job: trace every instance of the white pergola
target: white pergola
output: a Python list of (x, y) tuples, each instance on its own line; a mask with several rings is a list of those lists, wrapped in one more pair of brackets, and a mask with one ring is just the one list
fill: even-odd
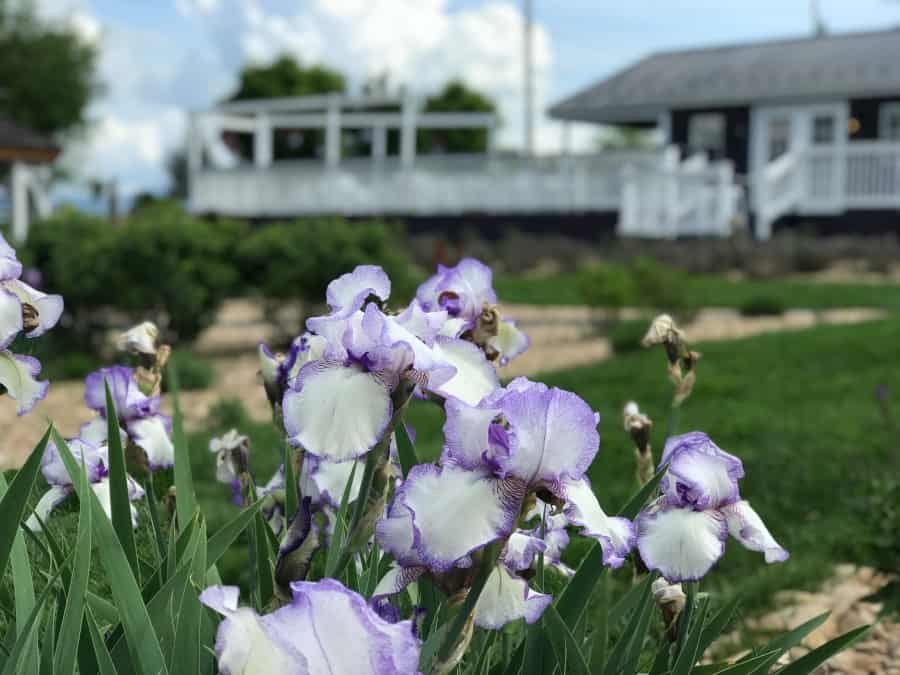
[(31, 218), (33, 211), (40, 217), (47, 217), (51, 210), (49, 195), (50, 165), (61, 151), (52, 141), (32, 131), (5, 120), (0, 120), (0, 165), (4, 165), (8, 170), (8, 182), (7, 189), (10, 208), (10, 233), (13, 240), (19, 244), (27, 238)]
[[(230, 131), (253, 135), (253, 164), (262, 170), (273, 164), (273, 134), (278, 129), (325, 130), (324, 165), (328, 168), (336, 168), (341, 161), (341, 136), (344, 129), (369, 129), (372, 135), (371, 158), (377, 162), (387, 157), (387, 132), (392, 128), (400, 131), (400, 165), (412, 169), (416, 158), (416, 132), (421, 129), (485, 129), (490, 153), (493, 148), (493, 138), (499, 118), (493, 113), (438, 112), (423, 112), (421, 103), (416, 97), (347, 96), (340, 93), (314, 96), (240, 101), (223, 103), (208, 111), (192, 113), (189, 137), (189, 167), (192, 173), (203, 169), (205, 158), (209, 159), (215, 168), (228, 168), (227, 152), (221, 143), (221, 133)], [(383, 108), (400, 108), (395, 113)]]

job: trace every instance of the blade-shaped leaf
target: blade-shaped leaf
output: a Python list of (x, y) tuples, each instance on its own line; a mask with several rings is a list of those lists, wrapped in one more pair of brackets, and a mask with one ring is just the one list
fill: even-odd
[(200, 631), (202, 608), (199, 598), (199, 593), (205, 585), (207, 565), (206, 554), (206, 530), (205, 523), (201, 521), (197, 538), (198, 545), (192, 561), (191, 570), (183, 591), (177, 615), (177, 624), (175, 646), (173, 652), (172, 671), (195, 673), (200, 671)]
[(618, 515), (625, 518), (634, 519), (654, 494), (667, 470), (668, 464), (659, 469), (653, 477), (633, 496), (629, 500), (626, 504), (620, 511)]
[(298, 482), (294, 472), (294, 464), (293, 457), (295, 450), (289, 443), (284, 443), (284, 459), (283, 463), (284, 469), (285, 491), (285, 515), (287, 520), (293, 519), (297, 511), (299, 503), (298, 490)]
[[(91, 503), (94, 534), (102, 562), (110, 579), (115, 580), (111, 585), (113, 597), (120, 616), (134, 664), (146, 675), (158, 675), (168, 673), (159, 641), (141, 596), (140, 588), (132, 572), (126, 556), (111, 524), (92, 489), (83, 490), (76, 484), (76, 490), (80, 499), (88, 499)], [(66, 443), (54, 430), (53, 439), (70, 475), (77, 475), (78, 465)]]
[(117, 671), (98, 627), (92, 611), (89, 607), (85, 614), (86, 623), (88, 627), (95, 658), (98, 668), (99, 675), (116, 675)]
[(776, 672), (776, 675), (809, 675), (828, 659), (847, 648), (859, 639), (869, 630), (870, 626), (866, 625), (852, 630), (837, 637), (806, 654), (795, 661)]
[(0, 500), (0, 512), (4, 516), (0, 520), (0, 575), (5, 571), (9, 556), (25, 510), (28, 498), (33, 488), (50, 435), (50, 430), (48, 429), (20, 470), (19, 470)]
[(556, 656), (557, 662), (560, 667), (560, 672), (576, 675), (589, 675), (590, 673), (584, 657), (574, 637), (555, 606), (551, 604), (544, 612), (542, 619), (545, 632)]
[[(26, 619), (17, 625), (16, 641), (10, 651), (0, 675), (11, 675), (29, 671), (29, 653), (37, 654), (37, 637), (44, 606), (50, 594), (54, 592), (55, 583), (59, 579), (61, 572), (69, 563), (71, 559), (71, 553), (63, 565), (48, 580), (44, 589), (38, 597)], [(31, 672), (37, 672), (38, 662), (34, 661)], [(22, 659), (26, 659), (26, 665), (22, 665)], [(21, 630), (17, 629), (21, 624)]]
[[(355, 479), (355, 474), (359, 464), (354, 461), (348, 481), (345, 485), (340, 504), (335, 520), (334, 530), (331, 540), (331, 545), (328, 550), (326, 558), (325, 577), (333, 577), (338, 570), (339, 562), (345, 553), (343, 549), (348, 544), (345, 540), (345, 535), (349, 530), (350, 491)], [(368, 470), (368, 459), (366, 467)]]
[[(635, 588), (641, 589), (637, 599), (638, 601), (633, 610), (626, 628), (613, 648), (604, 671), (606, 675), (615, 675), (620, 673), (629, 648), (633, 641), (638, 640), (642, 643), (645, 635), (637, 635), (638, 628), (641, 623), (643, 614), (651, 607), (652, 595), (651, 591), (652, 575), (648, 575), (646, 579)], [(612, 616), (609, 623), (613, 625)]]
[(418, 461), (414, 445), (410, 437), (405, 424), (401, 423), (395, 427), (395, 434), (399, 458), (403, 477), (404, 479), (414, 465), (418, 464)]
[(779, 659), (780, 653), (777, 651), (773, 651), (750, 657), (733, 664), (729, 663), (721, 663), (697, 666), (691, 671), (691, 675), (749, 675), (750, 673), (757, 672), (760, 667), (767, 668)]
[(140, 582), (140, 573), (131, 515), (131, 505), (128, 494), (127, 477), (124, 450), (121, 440), (115, 403), (111, 394), (108, 381), (104, 379), (106, 402), (107, 430), (107, 439), (109, 462), (109, 479), (111, 514), (112, 524), (135, 578)]
[(760, 649), (744, 658), (741, 662), (757, 654), (776, 652), (776, 656), (770, 664), (761, 666), (750, 672), (754, 675), (761, 675), (768, 672), (769, 666), (775, 663), (782, 654), (792, 647), (798, 644), (809, 634), (825, 622), (831, 612), (824, 612), (785, 634), (778, 635)]
[[(689, 675), (699, 657), (699, 646), (708, 607), (708, 596), (702, 595), (697, 598), (694, 610), (695, 617), (687, 631), (686, 638), (679, 653), (672, 670), (672, 675)], [(692, 601), (689, 596), (688, 602)]]
[[(53, 662), (53, 675), (73, 675), (75, 670), (79, 644), (82, 633), (84, 611), (90, 571), (92, 547), (92, 509), (88, 500), (81, 500), (79, 507), (79, 517), (74, 556), (74, 562), (68, 594), (58, 635), (58, 640)], [(81, 493), (86, 493), (89, 489), (86, 471), (83, 462), (78, 475)]]
[(208, 569), (214, 566), (252, 521), (256, 513), (262, 506), (262, 501), (257, 501), (245, 508), (212, 535), (209, 539), (207, 545), (207, 563)]
[(179, 397), (179, 383), (177, 371), (174, 364), (174, 360), (170, 359), (167, 366), (167, 376), (173, 404), (173, 433), (172, 438), (174, 449), (174, 477), (176, 492), (176, 509), (179, 526), (184, 527), (191, 519), (196, 508), (196, 499), (192, 477), (190, 454), (189, 448), (183, 428), (183, 417)]

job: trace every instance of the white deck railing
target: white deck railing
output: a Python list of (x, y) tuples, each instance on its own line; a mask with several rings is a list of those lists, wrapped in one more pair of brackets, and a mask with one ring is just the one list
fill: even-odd
[(529, 158), (494, 156), (418, 156), (412, 168), (404, 167), (398, 157), (388, 157), (376, 162), (369, 158), (345, 159), (337, 166), (328, 169), (316, 160), (274, 162), (264, 169), (249, 164), (227, 169), (200, 169), (191, 176), (191, 208), (196, 212), (245, 217), (275, 217), (326, 213), (350, 215), (402, 214), (448, 215), (466, 213), (521, 213), (601, 211), (618, 209), (622, 192), (622, 168), (627, 165), (652, 166), (660, 161), (660, 151), (614, 152), (595, 155)]
[(704, 155), (695, 155), (681, 162), (677, 148), (669, 148), (658, 165), (640, 168), (633, 165), (626, 168), (618, 229), (619, 235), (655, 238), (674, 238), (680, 236), (729, 236), (732, 232), (740, 196), (740, 188), (734, 184), (733, 165), (727, 161), (710, 163)]
[(754, 180), (754, 208), (757, 215), (757, 234), (762, 238), (769, 237), (772, 223), (780, 217), (792, 213), (814, 216), (840, 213), (852, 209), (900, 209), (900, 143), (881, 141), (853, 141), (843, 146), (815, 146), (789, 152), (764, 167)]

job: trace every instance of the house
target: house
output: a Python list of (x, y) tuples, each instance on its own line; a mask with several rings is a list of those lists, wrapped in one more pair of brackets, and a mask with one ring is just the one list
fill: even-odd
[[(550, 107), (550, 116), (562, 120), (658, 129), (670, 151), (668, 163), (633, 174), (625, 189), (634, 192), (619, 220), (620, 232), (653, 235), (667, 218), (677, 220), (679, 195), (690, 192), (689, 164), (731, 162), (738, 181), (749, 189), (748, 205), (757, 238), (767, 239), (775, 228), (798, 219), (836, 223), (850, 228), (873, 219), (897, 232), (900, 227), (900, 28), (880, 31), (827, 35), (655, 53)], [(669, 236), (682, 233), (664, 229)]]
[[(559, 231), (578, 236), (595, 236), (600, 232), (612, 232), (622, 196), (623, 168), (653, 166), (664, 161), (665, 149), (528, 157), (497, 150), (494, 137), (500, 121), (495, 114), (458, 112), (425, 112), (421, 100), (409, 95), (398, 97), (361, 97), (335, 94), (330, 95), (228, 102), (191, 114), (188, 139), (189, 209), (200, 215), (240, 217), (259, 221), (317, 215), (340, 215), (350, 217), (385, 217), (406, 222), (410, 229), (456, 231), (475, 226), (486, 236), (499, 236), (510, 223), (523, 229)], [(484, 153), (423, 152), (418, 143), (420, 130), (478, 129), (488, 137)], [(318, 142), (317, 151), (299, 158), (273, 152), (287, 143), (306, 144), (310, 138)], [(731, 189), (731, 177), (722, 175), (724, 188)]]
[(7, 176), (7, 200), (9, 204), (10, 220), (10, 235), (15, 242), (22, 242), (26, 238), (32, 211), (42, 217), (49, 215), (51, 207), (47, 191), (49, 180), (49, 166), (59, 154), (60, 150), (51, 140), (38, 133), (7, 120), (0, 119), (0, 176)]

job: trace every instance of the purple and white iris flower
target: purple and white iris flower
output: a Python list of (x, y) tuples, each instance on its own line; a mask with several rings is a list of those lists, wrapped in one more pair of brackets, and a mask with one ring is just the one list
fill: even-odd
[(21, 263), (17, 260), (15, 251), (0, 234), (0, 383), (11, 397), (17, 401), (17, 414), (21, 415), (31, 410), (37, 402), (45, 397), (49, 387), (49, 382), (36, 380), (41, 368), (39, 361), (33, 357), (12, 353), (8, 348), (18, 335), (25, 330), (25, 337), (34, 338), (44, 334), (58, 322), (63, 310), (63, 300), (61, 296), (42, 293), (19, 279), (22, 273)]
[(160, 395), (148, 396), (142, 392), (136, 380), (132, 369), (124, 366), (113, 366), (95, 371), (87, 376), (85, 382), (85, 401), (88, 407), (99, 413), (98, 417), (83, 426), (82, 435), (97, 440), (106, 440), (106, 401), (104, 381), (108, 381), (112, 397), (115, 404), (119, 424), (133, 443), (144, 451), (151, 472), (174, 465), (174, 447), (170, 438), (171, 419), (160, 412)]
[(389, 297), (391, 283), (382, 269), (372, 266), (360, 266), (329, 283), (327, 295), (332, 314), (308, 319), (309, 332), (325, 340), (321, 358), (307, 361), (288, 385), (282, 404), (285, 426), (290, 442), (311, 454), (337, 463), (364, 456), (382, 439), (394, 412), (393, 393), (403, 378), (441, 396), (458, 398), (476, 403), (496, 388), (498, 382), (494, 369), (477, 347), (461, 340), (439, 337), (437, 333), (447, 316), (442, 310), (433, 317), (416, 305), (397, 316), (385, 314), (379, 306)]
[[(550, 542), (516, 529), (528, 493), (546, 492), (565, 507), (563, 512), (568, 523), (581, 528), (582, 533), (600, 541), (605, 565), (619, 567), (635, 541), (632, 524), (625, 519), (608, 517), (600, 507), (584, 474), (600, 447), (596, 415), (582, 399), (571, 393), (519, 378), (473, 407), (451, 399), (446, 402), (445, 446), (441, 466), (421, 465), (414, 467), (394, 495), (384, 518), (376, 524), (376, 538), (381, 547), (392, 555), (399, 567), (382, 586), (383, 593), (395, 592), (423, 573), (440, 576), (456, 568), (471, 568), (473, 554), (494, 541), (506, 541), (505, 563), (533, 559), (524, 551), (546, 550)], [(495, 580), (509, 590), (512, 583), (505, 576), (500, 564)], [(553, 544), (557, 548), (564, 540), (555, 534)]]
[(291, 589), (293, 597), (290, 603), (269, 614), (259, 615), (253, 609), (238, 606), (239, 588), (218, 586), (207, 588), (200, 596), (201, 602), (225, 617), (218, 627), (215, 649), (220, 671), (232, 675), (327, 675), (339, 673), (359, 675), (408, 675), (417, 672), (421, 645), (413, 634), (412, 621), (387, 622), (369, 607), (364, 598), (332, 578), (315, 582), (292, 582)]
[[(49, 442), (41, 462), (41, 471), (50, 488), (38, 501), (32, 514), (26, 523), (27, 527), (33, 531), (41, 531), (40, 521), (46, 521), (50, 512), (74, 492), (74, 483), (66, 468), (58, 449), (54, 443)], [(69, 449), (79, 463), (84, 463), (89, 484), (107, 515), (111, 518), (111, 506), (108, 467), (108, 448), (105, 443), (99, 445), (78, 438), (67, 441)], [(128, 497), (132, 502), (144, 498), (144, 491), (131, 476), (127, 476)], [(131, 511), (133, 526), (137, 528), (137, 511), (132, 504)]]
[(764, 553), (767, 563), (782, 562), (789, 557), (788, 552), (776, 542), (759, 516), (740, 495), (738, 482), (745, 474), (740, 459), (722, 450), (704, 433), (692, 432), (668, 439), (659, 466), (669, 465), (661, 484), (661, 496), (636, 518), (638, 551), (649, 569), (658, 571), (670, 582), (694, 581), (704, 577), (723, 554), (728, 536), (732, 536), (748, 549)]
[(263, 500), (262, 512), (264, 518), (271, 528), (274, 534), (279, 535), (284, 527), (285, 523), (284, 495), (285, 485), (285, 476), (284, 465), (280, 465), (268, 482), (263, 486), (256, 486), (257, 499)]
[[(486, 265), (472, 258), (464, 258), (454, 267), (438, 266), (438, 272), (417, 289), (416, 300), (426, 312), (447, 311), (448, 318), (440, 333), (450, 337), (460, 337), (475, 328), (478, 318), (486, 308), (490, 309), (496, 306), (498, 300), (492, 285), (492, 270)], [(512, 359), (526, 351), (530, 345), (530, 340), (510, 319), (502, 319), (497, 326), (497, 332), (488, 343), (499, 355), (500, 364), (505, 365)]]
[(241, 434), (235, 429), (231, 429), (224, 435), (210, 439), (209, 450), (216, 455), (216, 481), (232, 487), (232, 503), (238, 506), (243, 505), (241, 474), (247, 470), (249, 441), (248, 437)]

